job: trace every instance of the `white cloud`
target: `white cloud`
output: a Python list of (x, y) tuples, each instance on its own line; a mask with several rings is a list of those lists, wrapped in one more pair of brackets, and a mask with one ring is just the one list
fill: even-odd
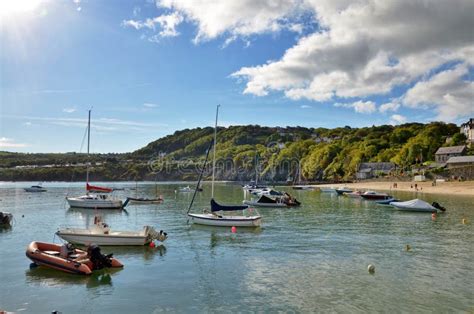
[(124, 20), (121, 25), (128, 27), (132, 27), (138, 30), (145, 28), (145, 29), (149, 29), (154, 31), (158, 28), (159, 29), (158, 33), (149, 37), (150, 41), (159, 41), (160, 38), (167, 37), (174, 37), (179, 35), (179, 33), (176, 29), (177, 26), (183, 22), (183, 16), (177, 12), (167, 15), (161, 15), (157, 17), (153, 18), (149, 18), (144, 21), (134, 20)]
[(308, 109), (313, 107), (309, 105), (308, 105), (301, 105), (300, 108), (303, 109)]
[(158, 105), (153, 103), (144, 103), (143, 106), (149, 108), (154, 108), (158, 107)]
[(438, 73), (426, 80), (418, 82), (412, 88), (408, 90), (403, 100), (404, 105), (414, 108), (427, 108), (434, 107), (438, 114), (437, 119), (445, 121), (453, 121), (457, 118), (462, 117), (469, 117), (474, 115), (474, 82), (464, 80), (463, 77), (470, 72), (466, 64), (458, 64), (455, 68), (446, 70)]
[(71, 113), (76, 112), (77, 109), (75, 108), (64, 108), (62, 111), (66, 113)]
[(474, 2), (466, 0), (446, 1), (403, 0), (397, 1), (380, 1), (374, 0), (356, 1), (312, 1), (308, 0), (300, 5), (314, 11), (319, 23), (322, 28), (316, 32), (300, 39), (293, 47), (289, 48), (279, 60), (270, 61), (265, 64), (242, 68), (232, 74), (233, 78), (244, 78), (247, 82), (243, 93), (261, 96), (267, 95), (270, 91), (282, 91), (291, 99), (309, 99), (317, 101), (327, 101), (335, 97), (348, 98), (387, 94), (396, 86), (414, 82), (427, 73), (449, 61), (460, 60), (472, 63), (474, 20), (471, 15), (474, 10)]
[(277, 32), (283, 29), (287, 29), (297, 32), (302, 32), (301, 25), (292, 21), (292, 17), (297, 17), (299, 13), (302, 13), (302, 8), (306, 6), (303, 0), (258, 0), (260, 1), (249, 0), (202, 1), (173, 0), (156, 0), (157, 7), (173, 10), (180, 13), (197, 26), (198, 31), (194, 41), (196, 43), (216, 38), (220, 36), (225, 35), (230, 38), (238, 36), (246, 37), (255, 34), (259, 34), (267, 32)]
[(370, 101), (362, 102), (364, 101), (356, 101), (358, 102), (350, 103), (335, 103), (334, 106), (337, 107), (352, 108), (356, 111), (354, 112), (368, 114), (375, 112), (377, 110), (376, 105), (374, 102)]
[(12, 139), (4, 137), (0, 137), (0, 148), (17, 148), (26, 147), (27, 145), (28, 144), (18, 143), (17, 143)]
[(393, 114), (395, 115), (392, 115), (389, 123), (393, 125), (402, 124), (406, 122), (407, 120), (408, 119), (404, 116), (397, 114)]
[(400, 108), (400, 104), (396, 102), (391, 102), (383, 104), (379, 107), (379, 111), (383, 113), (387, 111), (396, 111)]

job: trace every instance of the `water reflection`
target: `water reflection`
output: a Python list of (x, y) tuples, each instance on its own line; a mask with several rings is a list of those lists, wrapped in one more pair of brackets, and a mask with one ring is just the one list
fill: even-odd
[(112, 278), (114, 274), (121, 271), (121, 269), (106, 269), (95, 271), (91, 275), (87, 276), (66, 273), (56, 270), (39, 266), (36, 267), (32, 267), (25, 272), (27, 284), (32, 284), (42, 286), (54, 287), (58, 286), (81, 285), (85, 285), (88, 289), (92, 289), (105, 286), (110, 293), (113, 287)]
[(0, 225), (0, 233), (6, 233), (11, 232), (13, 228), (12, 227), (11, 225)]

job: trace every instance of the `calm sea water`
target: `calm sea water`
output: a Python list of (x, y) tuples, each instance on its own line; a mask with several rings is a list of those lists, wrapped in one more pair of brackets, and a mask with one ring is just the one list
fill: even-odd
[[(83, 193), (84, 184), (46, 183), (47, 193), (25, 193), (22, 188), (35, 183), (0, 183), (0, 211), (11, 211), (15, 217), (13, 229), (0, 229), (0, 309), (29, 313), (47, 313), (55, 310), (70, 313), (247, 312), (450, 312), (474, 312), (474, 198), (418, 195), (423, 200), (440, 202), (448, 211), (433, 221), (430, 214), (403, 213), (369, 202), (313, 191), (291, 191), (303, 204), (300, 208), (259, 210), (263, 217), (263, 226), (255, 230), (240, 228), (232, 235), (230, 228), (201, 227), (187, 224), (185, 212), (193, 194), (175, 193), (176, 188), (187, 184), (158, 184), (158, 190), (166, 199), (163, 205), (128, 206), (126, 211), (101, 211), (105, 221), (117, 230), (135, 230), (149, 224), (168, 232), (169, 238), (163, 248), (134, 247), (130, 248), (104, 247), (103, 252), (112, 253), (126, 266), (122, 270), (105, 272), (85, 277), (39, 268), (30, 269), (25, 253), (26, 246), (32, 241), (61, 242), (53, 233), (61, 226), (85, 226), (92, 223), (95, 211), (67, 209), (65, 194), (76, 195)], [(244, 193), (238, 185), (218, 184), (215, 198), (224, 203), (241, 203)], [(205, 191), (197, 196), (196, 209), (209, 205), (210, 185), (204, 185)], [(154, 183), (140, 183), (137, 194), (154, 196)], [(113, 183), (115, 187), (134, 188), (136, 183)], [(414, 199), (413, 193), (396, 193), (397, 198)], [(136, 191), (127, 190), (117, 192), (119, 196), (134, 196)], [(367, 272), (367, 264), (376, 265), (375, 275)], [(404, 251), (407, 244), (411, 246), (411, 252)], [(461, 224), (462, 218), (468, 219), (468, 224)]]

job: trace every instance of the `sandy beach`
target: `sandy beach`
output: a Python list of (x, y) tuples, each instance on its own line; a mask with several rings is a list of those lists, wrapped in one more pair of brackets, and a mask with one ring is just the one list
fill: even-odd
[[(457, 195), (474, 196), (474, 181), (469, 181), (459, 182), (455, 181), (451, 182), (437, 182), (435, 187), (431, 182), (400, 182), (394, 181), (392, 182), (364, 182), (340, 184), (331, 184), (317, 185), (317, 187), (341, 187), (345, 186), (352, 189), (384, 191), (396, 190), (401, 191), (407, 191), (416, 192), (415, 185), (416, 183), (417, 185), (418, 192), (433, 194), (444, 194)], [(397, 187), (395, 189), (393, 183), (397, 183)]]

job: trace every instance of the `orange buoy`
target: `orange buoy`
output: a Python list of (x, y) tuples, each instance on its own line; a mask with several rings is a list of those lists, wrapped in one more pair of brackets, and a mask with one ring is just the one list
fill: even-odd
[(237, 228), (234, 226), (231, 227), (231, 232), (234, 233), (238, 232), (237, 231)]
[(155, 243), (154, 242), (150, 242), (149, 247), (151, 248), (155, 248)]
[(435, 220), (437, 218), (437, 214), (436, 213), (432, 213), (432, 220)]

